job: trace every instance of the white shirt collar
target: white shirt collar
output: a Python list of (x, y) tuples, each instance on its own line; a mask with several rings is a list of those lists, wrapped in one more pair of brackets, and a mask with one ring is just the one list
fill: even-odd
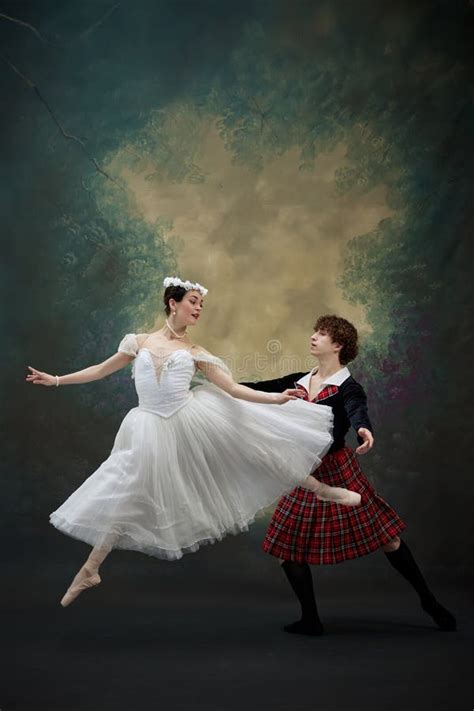
[[(327, 377), (321, 384), (321, 390), (328, 385), (340, 386), (351, 374), (348, 368), (344, 366), (344, 367), (339, 370), (335, 373)], [(310, 381), (311, 377), (318, 369), (316, 366), (315, 368), (296, 382), (301, 385), (309, 392)]]

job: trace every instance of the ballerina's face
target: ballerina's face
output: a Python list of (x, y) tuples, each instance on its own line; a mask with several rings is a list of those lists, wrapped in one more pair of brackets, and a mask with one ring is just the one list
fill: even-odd
[[(174, 302), (174, 306), (176, 311), (176, 316), (183, 325), (195, 325), (200, 317), (204, 304), (204, 300), (200, 292), (195, 290), (189, 290), (180, 302)], [(172, 301), (175, 301), (170, 299), (170, 306)]]

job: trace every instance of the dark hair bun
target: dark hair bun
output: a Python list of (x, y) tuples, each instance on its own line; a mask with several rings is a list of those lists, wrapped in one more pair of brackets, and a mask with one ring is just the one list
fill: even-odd
[(163, 300), (165, 307), (166, 314), (170, 316), (170, 308), (169, 303), (170, 299), (174, 299), (175, 301), (180, 302), (183, 298), (186, 293), (186, 289), (181, 286), (169, 286), (164, 290)]

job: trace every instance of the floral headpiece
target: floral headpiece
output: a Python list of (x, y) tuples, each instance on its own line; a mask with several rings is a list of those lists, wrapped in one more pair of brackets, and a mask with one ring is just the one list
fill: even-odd
[(198, 283), (193, 283), (189, 281), (183, 281), (177, 277), (166, 277), (163, 282), (163, 286), (166, 288), (170, 286), (180, 286), (187, 290), (196, 290), (200, 292), (202, 296), (206, 296), (209, 290)]

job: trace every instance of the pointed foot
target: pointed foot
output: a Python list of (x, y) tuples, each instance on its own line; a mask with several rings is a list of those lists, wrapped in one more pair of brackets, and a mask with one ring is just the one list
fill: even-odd
[(361, 502), (361, 496), (359, 493), (343, 488), (326, 486), (321, 492), (317, 492), (317, 498), (323, 501), (328, 501), (351, 507), (359, 506)]
[(98, 585), (102, 581), (98, 573), (84, 577), (77, 582), (73, 581), (72, 585), (67, 590), (60, 603), (62, 607), (67, 607), (85, 590)]

